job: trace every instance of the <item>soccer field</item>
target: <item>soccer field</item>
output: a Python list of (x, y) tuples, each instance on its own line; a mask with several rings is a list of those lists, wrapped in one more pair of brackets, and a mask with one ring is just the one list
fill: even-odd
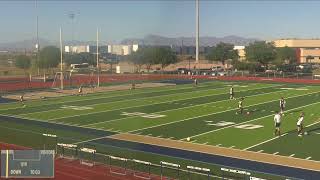
[[(315, 161), (320, 161), (319, 147), (314, 147), (320, 137), (320, 95), (320, 86), (311, 86), (291, 84), (210, 81), (201, 83), (196, 87), (186, 84), (174, 86), (128, 90), (89, 94), (81, 96), (70, 96), (27, 101), (25, 108), (19, 103), (0, 104), (0, 118), (9, 120), (0, 121), (2, 133), (8, 133), (12, 130), (22, 133), (29, 132), (42, 134), (46, 132), (56, 134), (60, 137), (65, 137), (67, 141), (78, 144), (90, 142), (96, 142), (111, 135), (126, 133), (148, 136), (166, 139), (183, 141), (196, 144), (202, 144), (271, 154)], [(279, 97), (284, 97), (286, 101), (286, 107), (281, 126), (282, 133), (281, 137), (275, 137), (273, 133), (274, 129), (273, 115), (279, 110)], [(308, 134), (300, 137), (296, 133), (296, 122), (302, 110), (305, 114), (304, 125)], [(239, 97), (244, 97), (244, 114), (236, 114)], [(233, 85), (235, 92), (236, 100), (229, 100), (229, 88)], [(30, 125), (29, 122), (50, 122), (47, 127), (40, 126), (36, 123)], [(23, 119), (26, 123), (15, 123), (10, 118)], [(73, 130), (72, 127), (81, 127), (82, 131)]]

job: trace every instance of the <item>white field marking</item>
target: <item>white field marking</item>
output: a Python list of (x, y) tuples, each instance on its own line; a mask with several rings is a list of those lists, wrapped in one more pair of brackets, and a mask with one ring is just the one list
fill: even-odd
[(92, 141), (102, 139), (109, 137), (110, 136), (102, 136), (104, 137), (100, 137), (92, 139), (81, 141), (74, 143), (71, 144), (79, 144)]
[(147, 134), (147, 136), (152, 136), (152, 134)]
[[(225, 112), (238, 109), (239, 108), (234, 108), (234, 109), (217, 112), (204, 115), (193, 117), (177, 121), (170, 122), (153, 126), (139, 129), (131, 131), (128, 133), (142, 130), (166, 125), (170, 124), (177, 123), (189, 120), (194, 119), (201, 117), (210, 116), (216, 114)], [(191, 136), (190, 138), (199, 136), (213, 132), (225, 129), (226, 128), (232, 127), (234, 126), (244, 124), (253, 121), (270, 116), (273, 116), (271, 115), (273, 114), (258, 118), (248, 121), (247, 121), (237, 124), (214, 130), (205, 132), (197, 135)], [(272, 102), (277, 101), (279, 100), (273, 100), (269, 101), (255, 104), (248, 106), (249, 107), (258, 105), (263, 104), (264, 104)], [(307, 105), (291, 109), (290, 111), (304, 107), (309, 106), (320, 103), (320, 102), (316, 102), (318, 103), (314, 103)], [(305, 93), (304, 95), (292, 96), (287, 98), (287, 99), (294, 98), (298, 97), (305, 96)], [(315, 92), (310, 93), (312, 94), (320, 92), (319, 91)], [(267, 93), (266, 93), (264, 94), (269, 94)], [(252, 96), (257, 96), (255, 95), (254, 95)]]
[(292, 154), (288, 157), (292, 157), (296, 155), (295, 154)]
[[(148, 97), (141, 98), (127, 99), (118, 101), (106, 102), (99, 103), (88, 105), (86, 106), (89, 107), (96, 106), (100, 105), (107, 104), (109, 105), (115, 103), (113, 104), (120, 103), (130, 101), (138, 101), (147, 99), (151, 99), (156, 98), (170, 96), (177, 94), (183, 94), (180, 92), (176, 92), (178, 93), (175, 93), (163, 95)], [(168, 102), (176, 104), (175, 101), (186, 100), (196, 98), (209, 96), (220, 95), (224, 94), (226, 93), (221, 93), (219, 94), (213, 94), (201, 96), (194, 97), (177, 100), (172, 101), (172, 100), (168, 101), (156, 102), (149, 105), (164, 103)], [(20, 115), (24, 115), (41, 113), (46, 112), (57, 111), (62, 110), (58, 108), (56, 109), (52, 109), (39, 112), (34, 112), (19, 114)], [(83, 115), (92, 114), (97, 113), (111, 111), (113, 110), (108, 110), (106, 111), (96, 111), (92, 113), (85, 113), (80, 115)], [(51, 105), (55, 105), (62, 104), (63, 107), (63, 103), (80, 102), (78, 101), (67, 101), (62, 103), (48, 104)], [(90, 100), (101, 99), (101, 97), (99, 98), (95, 98), (83, 100), (80, 101), (86, 101)], [(213, 91), (213, 88), (208, 90), (200, 90), (198, 91), (204, 92), (209, 91)], [(121, 97), (119, 96), (110, 96), (112, 97), (102, 98), (103, 99), (104, 99), (116, 97)], [(193, 92), (187, 92), (184, 94), (193, 94)], [(214, 90), (218, 89), (222, 89), (226, 87), (220, 87), (222, 88), (218, 88), (214, 89)], [(139, 107), (144, 105), (139, 105), (137, 106), (131, 106), (134, 107)], [(61, 119), (59, 118), (52, 118), (52, 120), (57, 119)], [(72, 116), (66, 116), (69, 117), (74, 117)], [(38, 107), (36, 106), (31, 106), (34, 107)], [(126, 109), (124, 108), (119, 108), (122, 109)], [(120, 110), (118, 109), (113, 109), (116, 110)], [(140, 93), (138, 94), (142, 94), (144, 93)], [(264, 87), (267, 88), (269, 87)], [(246, 90), (241, 90), (244, 91)], [(242, 91), (237, 91), (240, 92)]]
[(279, 153), (280, 152), (277, 152), (273, 153), (273, 155), (275, 155)]
[(142, 133), (140, 132), (136, 133), (134, 133), (138, 135)]
[[(194, 88), (189, 86), (183, 87), (179, 87), (178, 89), (175, 85), (171, 90), (171, 87), (169, 86), (170, 88), (152, 91), (138, 92), (125, 94), (115, 95), (116, 96), (111, 95), (106, 97), (103, 97), (103, 95), (110, 93), (110, 91), (106, 92), (101, 92), (89, 95), (89, 96), (84, 96), (88, 98), (84, 99), (80, 99), (76, 100), (66, 101), (55, 103), (48, 103), (44, 105), (53, 105), (66, 103), (75, 102), (84, 101), (88, 100), (101, 99), (101, 97), (106, 98), (116, 97), (130, 95), (137, 95), (147, 93), (155, 93), (165, 91), (181, 90), (186, 89), (192, 89)], [(1, 111), (4, 110), (8, 110), (19, 109), (22, 107), (13, 107), (15, 108), (0, 109)], [(216, 83), (209, 82), (208, 85), (202, 86), (200, 87), (209, 87), (215, 84)], [(70, 96), (72, 95), (67, 96), (66, 94), (66, 96), (61, 96), (56, 98), (72, 97)], [(37, 100), (33, 100), (28, 102), (37, 102), (35, 101), (42, 102), (38, 100)], [(258, 85), (261, 84), (262, 86), (262, 83), (252, 83), (254, 86), (254, 84)], [(33, 107), (44, 106), (42, 105), (37, 105), (33, 106), (30, 107)], [(220, 84), (224, 86), (224, 83), (218, 83), (219, 86)], [(156, 89), (155, 87), (150, 87), (151, 90), (153, 88)], [(17, 103), (21, 104), (19, 102), (15, 102), (13, 103)], [(227, 88), (225, 87), (221, 87), (222, 90), (222, 88)], [(116, 90), (112, 91), (111, 92), (115, 92)], [(94, 98), (90, 98), (90, 96), (93, 97)], [(144, 90), (143, 88), (140, 90)], [(148, 89), (150, 88), (146, 88), (144, 89)], [(219, 89), (220, 89), (220, 88), (216, 88)], [(52, 100), (54, 99), (49, 99)], [(55, 101), (50, 101), (53, 102)], [(206, 82), (205, 84), (207, 84)], [(272, 85), (271, 87), (273, 87)], [(202, 91), (201, 89), (200, 91)]]
[(314, 133), (319, 135), (320, 135), (320, 133)]
[(201, 143), (204, 144), (208, 144), (210, 142), (204, 142), (206, 143)]
[(302, 90), (303, 91), (308, 90), (310, 89), (302, 88), (298, 88), (294, 90)]
[[(197, 118), (202, 117), (208, 116), (216, 114), (230, 111), (235, 110), (239, 109), (238, 108), (234, 108), (234, 109), (225, 110), (203, 115), (193, 117), (181, 120), (165, 123), (153, 126), (143, 128), (131, 131), (128, 133), (138, 131), (142, 130), (156, 127), (181, 122)], [(270, 100), (272, 101), (263, 102), (255, 104), (248, 106), (246, 107), (250, 107), (253, 106), (267, 103), (277, 101), (279, 100)], [(156, 112), (158, 113), (160, 112), (173, 111), (181, 109), (190, 108), (190, 107), (183, 107), (181, 108), (173, 109), (162, 111)], [(257, 95), (247, 96), (247, 98), (249, 97), (260, 96), (273, 93), (278, 93), (276, 92), (272, 92), (270, 93), (266, 93)], [(223, 100), (214, 102), (209, 102), (212, 103), (216, 103), (226, 101), (228, 101), (228, 98), (227, 100)], [(108, 122), (117, 121), (121, 119), (114, 119), (116, 120), (104, 121), (106, 122)], [(295, 96), (289, 98), (303, 96), (305, 95), (298, 95), (300, 96)], [(191, 107), (199, 106), (203, 105), (204, 104), (201, 104), (197, 105)], [(104, 123), (104, 122), (99, 122), (94, 124), (99, 124)], [(93, 124), (90, 124), (86, 126), (90, 126)]]
[(259, 152), (263, 152), (265, 150), (258, 150), (260, 151), (256, 151)]
[(279, 88), (282, 89), (291, 90), (295, 88)]
[(163, 136), (161, 135), (156, 136), (159, 138), (160, 138)]
[(222, 145), (223, 144), (218, 144), (214, 146), (218, 146), (218, 147)]
[(311, 156), (310, 156), (304, 159), (308, 160), (312, 158)]
[(231, 146), (228, 148), (234, 148), (236, 146)]
[[(125, 119), (132, 118), (130, 117), (126, 117), (124, 118), (120, 118), (106, 121), (102, 121), (95, 123), (88, 124), (81, 127), (86, 127), (99, 124), (107, 123), (115, 121), (119, 121)], [(192, 106), (193, 107), (202, 106), (207, 105), (214, 104), (226, 101), (229, 101), (229, 99), (225, 99), (227, 100), (223, 100), (211, 102), (199, 104)], [(157, 111), (153, 113), (161, 113), (166, 112), (179, 110), (184, 109), (191, 108), (191, 106), (186, 106), (188, 107), (183, 107), (172, 109), (161, 111)], [(270, 92), (268, 93), (258, 94), (249, 96), (245, 96), (248, 98), (249, 97), (253, 97), (265, 95), (274, 93), (278, 93), (276, 92)], [(81, 116), (79, 115), (75, 115), (73, 116), (65, 117), (68, 118), (77, 116)], [(95, 113), (90, 113), (86, 114), (80, 114), (82, 115), (86, 115), (93, 114)], [(131, 106), (133, 107), (127, 107), (129, 108), (133, 108), (138, 106)], [(63, 118), (55, 118), (58, 119), (65, 119)], [(56, 120), (54, 119), (49, 119), (49, 121), (52, 120)], [(215, 114), (220, 112), (215, 112), (217, 113), (212, 113)], [(227, 110), (225, 111), (231, 111), (229, 110), (231, 109)], [(260, 89), (264, 89), (262, 88), (257, 88)], [(226, 112), (224, 111), (219, 111), (222, 112)], [(215, 107), (217, 106), (213, 106), (211, 107)], [(128, 108), (123, 108), (126, 109)], [(117, 109), (120, 110), (122, 109)], [(103, 111), (106, 112), (108, 111)], [(134, 131), (129, 131), (132, 132)], [(252, 90), (254, 90), (253, 88)], [(140, 107), (139, 105), (138, 107)], [(111, 111), (113, 111), (112, 109)], [(204, 114), (203, 116), (205, 116)]]
[[(280, 138), (278, 137), (280, 136), (277, 136), (273, 138), (267, 140), (254, 145), (243, 149), (243, 150), (247, 150), (260, 145), (274, 140), (278, 138)], [(282, 134), (280, 137), (281, 137), (285, 136), (289, 133), (284, 133), (286, 134)]]
[[(46, 119), (47, 121), (59, 119), (63, 119), (68, 118), (81, 116), (93, 114), (101, 113), (105, 112), (114, 111), (118, 110), (131, 108), (147, 106), (145, 104), (144, 105), (132, 106), (124, 108), (113, 109), (104, 111), (97, 111), (89, 113), (85, 113), (76, 115), (62, 117), (56, 118)], [(148, 105), (154, 105), (164, 103), (169, 103), (169, 102), (173, 103), (177, 101), (186, 100), (192, 99), (205, 97), (210, 96), (222, 95), (226, 93), (220, 93), (218, 94), (213, 94), (202, 96), (187, 98), (175, 100), (165, 101), (154, 103)], [(254, 90), (269, 88), (271, 87), (259, 87), (261, 88), (256, 88), (239, 91), (238, 92)], [(222, 102), (220, 101), (216, 101), (214, 102), (205, 103), (203, 104), (208, 104), (218, 102)], [(24, 114), (20, 114), (18, 115), (34, 114), (32, 113), (26, 113)], [(135, 101), (138, 101), (144, 98), (139, 98), (141, 99), (135, 99)], [(118, 103), (123, 101), (116, 101), (113, 103)], [(202, 104), (198, 104), (194, 106), (204, 105)], [(52, 110), (47, 110), (49, 111), (40, 111), (43, 112), (47, 112)], [(109, 104), (107, 103), (100, 103), (103, 104)], [(191, 107), (189, 106), (187, 107), (183, 107), (186, 108)], [(273, 87), (277, 87), (275, 86), (270, 86)], [(266, 94), (270, 94), (268, 93), (263, 93)], [(248, 96), (246, 97), (250, 97), (252, 96)], [(96, 104), (94, 105), (98, 105), (100, 104)], [(163, 112), (165, 111), (161, 111), (159, 112)], [(255, 96), (257, 95), (252, 95)], [(224, 101), (226, 100), (221, 100)], [(101, 121), (104, 122), (106, 121)], [(275, 93), (274, 91), (273, 93)], [(158, 97), (160, 97), (159, 95)], [(149, 98), (151, 98), (150, 96)], [(154, 96), (153, 98), (155, 98)], [(179, 107), (178, 109), (180, 109)], [(91, 125), (90, 123), (89, 125)]]
[[(264, 118), (274, 115), (272, 114), (270, 115), (268, 115), (258, 118), (247, 121), (246, 121), (236, 124), (229, 126), (224, 127), (210, 131), (209, 131), (199, 134), (189, 137), (191, 138), (196, 137), (206, 134), (213, 132), (219, 131), (227, 128), (233, 127), (239, 125), (248, 123), (254, 121)], [(309, 104), (304, 106), (302, 106), (288, 110), (287, 112), (305, 107), (313, 105), (320, 103), (320, 102), (316, 102), (316, 103)], [(302, 96), (306, 96), (304, 95), (297, 95), (299, 96), (293, 96), (286, 99), (288, 99)], [(264, 102), (266, 103), (273, 102), (273, 101), (277, 101), (278, 100), (274, 100), (272, 101)], [(254, 105), (264, 104), (265, 103), (263, 103), (259, 103), (257, 104)], [(312, 93), (316, 93), (318, 92), (314, 92)], [(223, 111), (220, 113), (224, 112), (226, 111)], [(251, 105), (251, 106), (255, 106), (253, 105)], [(319, 120), (318, 124), (320, 122)], [(248, 107), (250, 107), (249, 105)], [(235, 110), (234, 108), (233, 110)], [(210, 113), (209, 115), (211, 115)]]
[(306, 126), (307, 127), (309, 127), (317, 124), (320, 123), (320, 122), (319, 118), (318, 121), (315, 122)]
[(198, 140), (191, 140), (193, 141), (189, 141), (193, 143), (197, 141)]
[[(44, 121), (39, 119), (29, 118), (22, 117), (10, 115), (2, 115), (0, 116), (8, 117), (17, 118), (25, 120), (35, 121), (44, 123), (55, 124), (68, 126), (73, 127), (71, 126), (75, 127), (84, 128), (81, 126), (77, 126), (72, 124), (66, 123), (56, 122), (52, 122)], [(105, 131), (107, 132), (109, 130), (98, 128), (85, 127), (88, 129), (98, 130)], [(109, 132), (112, 132), (115, 133), (120, 131), (110, 131)]]

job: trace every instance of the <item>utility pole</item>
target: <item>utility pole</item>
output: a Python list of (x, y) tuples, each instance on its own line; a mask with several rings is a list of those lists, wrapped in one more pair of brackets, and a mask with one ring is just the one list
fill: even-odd
[(60, 68), (61, 72), (60, 74), (61, 86), (61, 90), (65, 89), (64, 88), (63, 81), (64, 78), (63, 73), (63, 52), (62, 37), (62, 29), (60, 26), (60, 57), (61, 61), (60, 64), (61, 64)]
[(96, 51), (96, 56), (97, 60), (96, 58), (97, 63), (96, 61), (97, 65), (96, 65), (97, 67), (97, 74), (98, 72), (97, 81), (97, 87), (101, 86), (100, 85), (100, 76), (99, 61), (99, 30), (97, 27), (97, 36), (96, 47), (97, 53)]
[(199, 0), (196, 0), (196, 62), (198, 65), (199, 61)]
[(36, 17), (36, 37), (37, 35), (36, 39), (37, 38), (36, 42), (37, 40), (36, 49), (37, 56), (36, 54), (37, 58), (36, 56), (37, 61), (36, 59), (37, 62), (36, 63), (38, 76), (40, 74), (39, 63), (39, 48), (40, 50), (39, 41), (39, 37), (38, 26), (39, 28), (38, 21), (38, 11), (37, 0), (35, 0)]

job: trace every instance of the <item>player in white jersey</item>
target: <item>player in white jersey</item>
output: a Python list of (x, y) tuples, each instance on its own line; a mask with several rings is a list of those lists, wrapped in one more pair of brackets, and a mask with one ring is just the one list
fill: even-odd
[(282, 115), (284, 114), (284, 110), (285, 108), (286, 102), (282, 96), (279, 103), (280, 107), (280, 111)]
[(302, 136), (303, 132), (303, 126), (304, 116), (304, 112), (302, 112), (299, 117), (297, 123), (297, 128), (298, 136)]
[(194, 86), (196, 87), (198, 85), (198, 81), (196, 77), (194, 80)]
[(281, 114), (277, 111), (274, 117), (275, 128), (274, 135), (276, 135), (280, 136), (281, 134), (280, 128), (281, 124)]

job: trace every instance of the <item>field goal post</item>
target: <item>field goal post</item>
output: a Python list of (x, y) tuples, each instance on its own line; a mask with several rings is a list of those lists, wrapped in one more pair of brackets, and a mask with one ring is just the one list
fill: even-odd
[[(134, 170), (133, 175), (138, 178), (149, 180), (151, 179), (151, 163), (149, 162), (133, 159), (134, 165), (135, 169)], [(147, 172), (143, 171), (144, 170), (140, 171), (139, 172), (138, 167), (139, 165), (143, 167), (146, 167), (147, 168)]]
[(178, 164), (170, 163), (171, 162), (160, 161), (161, 169), (161, 180), (166, 176), (163, 176), (164, 170), (164, 169), (168, 169), (175, 170), (177, 173), (177, 178), (173, 178), (175, 179), (179, 179), (180, 173), (180, 167), (182, 167)]
[[(128, 159), (114, 156), (111, 156), (110, 154), (109, 159), (109, 172), (113, 174), (121, 175), (122, 176), (126, 176), (127, 174), (127, 169)], [(116, 163), (113, 168), (113, 162)], [(114, 167), (118, 167), (117, 169)]]
[(78, 146), (73, 144), (67, 144), (61, 143), (57, 143), (57, 145), (58, 149), (57, 147), (59, 153), (59, 157), (62, 158), (66, 159), (73, 160), (77, 159), (78, 155)]
[(96, 149), (83, 147), (79, 149), (79, 154), (80, 164), (85, 165), (92, 167), (95, 165)]

